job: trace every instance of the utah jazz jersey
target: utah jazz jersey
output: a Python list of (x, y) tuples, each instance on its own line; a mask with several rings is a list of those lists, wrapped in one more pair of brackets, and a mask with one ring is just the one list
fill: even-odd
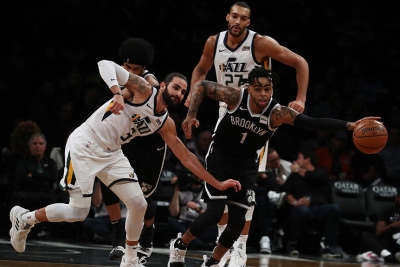
[(135, 104), (125, 100), (125, 107), (120, 115), (115, 115), (109, 110), (113, 103), (113, 99), (107, 102), (98, 109), (89, 117), (85, 123), (100, 141), (107, 150), (117, 150), (122, 144), (127, 143), (133, 138), (139, 136), (146, 136), (158, 131), (164, 124), (168, 116), (167, 109), (163, 114), (158, 114), (155, 112), (156, 102), (156, 98), (159, 91), (153, 87), (151, 96), (144, 102), (140, 104)]
[(256, 155), (256, 151), (263, 147), (267, 141), (271, 138), (277, 128), (272, 128), (270, 124), (270, 117), (273, 109), (279, 106), (278, 102), (272, 98), (261, 114), (255, 114), (250, 109), (250, 97), (246, 88), (241, 88), (240, 100), (234, 109), (228, 110), (216, 126), (215, 132), (213, 136), (213, 142), (215, 147), (235, 156), (246, 158), (253, 157)]
[(244, 78), (247, 79), (249, 73), (255, 66), (262, 67), (264, 62), (257, 62), (254, 52), (254, 39), (257, 33), (248, 29), (245, 39), (234, 49), (229, 48), (226, 43), (228, 35), (226, 30), (218, 34), (214, 50), (214, 65), (216, 74), (217, 82), (223, 84), (230, 86), (240, 88), (240, 79)]

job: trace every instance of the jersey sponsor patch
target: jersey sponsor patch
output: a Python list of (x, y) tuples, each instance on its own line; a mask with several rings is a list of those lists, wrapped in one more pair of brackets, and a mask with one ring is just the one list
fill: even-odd
[(260, 121), (259, 122), (263, 124), (268, 125), (268, 117), (264, 116), (260, 116)]
[(250, 46), (243, 46), (242, 51), (250, 51)]

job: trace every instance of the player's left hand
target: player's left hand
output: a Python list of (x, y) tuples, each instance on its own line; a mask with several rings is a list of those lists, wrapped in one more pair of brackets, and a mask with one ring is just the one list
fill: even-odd
[(241, 185), (239, 181), (231, 179), (230, 179), (220, 182), (220, 183), (217, 189), (221, 191), (223, 191), (229, 188), (233, 188), (235, 191), (236, 192), (240, 190), (241, 190)]
[(182, 124), (182, 128), (184, 132), (187, 139), (191, 139), (192, 133), (192, 126), (195, 126), (197, 128), (200, 124), (198, 120), (196, 118), (186, 117)]
[(288, 107), (289, 107), (295, 110), (300, 113), (303, 113), (304, 111), (305, 105), (304, 101), (300, 100), (297, 100), (296, 98), (296, 100), (289, 103)]

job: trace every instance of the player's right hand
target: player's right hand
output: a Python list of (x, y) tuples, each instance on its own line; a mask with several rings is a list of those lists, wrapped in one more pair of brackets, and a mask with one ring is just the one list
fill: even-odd
[(196, 118), (186, 117), (182, 124), (182, 128), (184, 132), (187, 139), (191, 139), (192, 133), (192, 126), (195, 126), (197, 128), (200, 124), (198, 120)]
[(218, 189), (221, 191), (223, 191), (229, 188), (233, 188), (237, 193), (240, 189), (241, 191), (241, 185), (239, 181), (231, 179), (229, 179), (222, 182), (221, 181)]

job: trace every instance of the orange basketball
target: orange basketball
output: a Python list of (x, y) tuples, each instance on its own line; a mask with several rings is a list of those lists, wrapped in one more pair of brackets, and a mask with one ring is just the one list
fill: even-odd
[(381, 122), (374, 120), (365, 120), (355, 126), (353, 133), (353, 142), (357, 149), (366, 154), (373, 154), (377, 153), (383, 149), (387, 143), (388, 135), (387, 131), (385, 127)]

